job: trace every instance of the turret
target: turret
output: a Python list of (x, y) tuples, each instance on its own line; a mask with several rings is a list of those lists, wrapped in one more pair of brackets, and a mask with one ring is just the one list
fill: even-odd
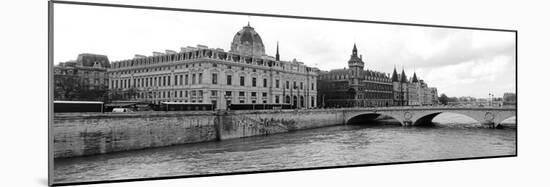
[(359, 75), (362, 70), (363, 72), (364, 68), (364, 63), (360, 57), (358, 56), (356, 44), (355, 43), (352, 50), (352, 54), (348, 62), (348, 66), (350, 70), (353, 70), (355, 75)]
[(401, 83), (407, 83), (407, 78), (404, 70), (403, 68), (401, 75)]
[(414, 83), (418, 83), (418, 79), (416, 75), (416, 73), (415, 71), (412, 79), (413, 84)]
[(392, 79), (392, 82), (399, 82), (399, 81), (397, 73), (395, 66), (394, 67), (394, 68), (391, 79)]

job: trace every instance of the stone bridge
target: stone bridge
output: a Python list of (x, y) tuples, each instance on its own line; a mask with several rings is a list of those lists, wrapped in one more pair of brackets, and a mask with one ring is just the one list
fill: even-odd
[(501, 124), (501, 122), (509, 118), (516, 116), (516, 108), (494, 108), (474, 107), (470, 108), (454, 107), (387, 107), (383, 108), (351, 108), (343, 109), (343, 113), (345, 122), (347, 125), (348, 123), (366, 118), (372, 118), (381, 115), (389, 116), (400, 122), (403, 126), (418, 125), (423, 125), (430, 124), (433, 118), (442, 113), (452, 113), (465, 115), (475, 120), (484, 125), (487, 125), (491, 127), (496, 127)]

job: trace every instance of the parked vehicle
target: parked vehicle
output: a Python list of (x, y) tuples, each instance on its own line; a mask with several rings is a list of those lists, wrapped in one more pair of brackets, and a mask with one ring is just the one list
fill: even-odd
[(119, 113), (133, 112), (131, 109), (127, 108), (113, 108), (112, 112)]

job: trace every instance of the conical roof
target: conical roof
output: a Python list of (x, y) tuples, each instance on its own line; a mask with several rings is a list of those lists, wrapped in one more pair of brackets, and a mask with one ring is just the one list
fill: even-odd
[(412, 81), (413, 83), (417, 83), (418, 81), (418, 79), (415, 72), (412, 79)]
[(392, 78), (391, 78), (393, 82), (399, 82), (398, 76), (397, 73), (395, 66), (392, 74)]
[(402, 83), (406, 83), (407, 82), (407, 78), (404, 70), (403, 68), (401, 75), (401, 81)]

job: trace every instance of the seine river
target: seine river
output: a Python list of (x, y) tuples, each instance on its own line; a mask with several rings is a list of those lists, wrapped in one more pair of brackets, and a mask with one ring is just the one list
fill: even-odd
[[(157, 177), (224, 173), (246, 171), (270, 170), (379, 163), (472, 157), (478, 157), (516, 154), (516, 128), (492, 129), (480, 127), (468, 118), (462, 116), (450, 114), (441, 114), (433, 120), (439, 124), (434, 127), (404, 127), (393, 125), (377, 125), (367, 124), (327, 127), (266, 136), (237, 139), (218, 142), (210, 142), (109, 154), (56, 160), (54, 166), (54, 181), (58, 183)], [(509, 119), (508, 123), (515, 123), (515, 119)]]

